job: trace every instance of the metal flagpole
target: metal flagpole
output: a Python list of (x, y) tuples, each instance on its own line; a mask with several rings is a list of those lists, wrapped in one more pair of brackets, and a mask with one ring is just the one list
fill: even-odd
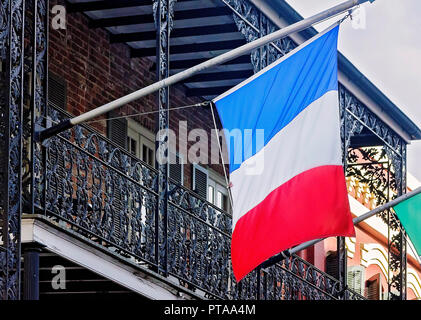
[[(381, 212), (391, 208), (404, 201), (416, 195), (421, 193), (421, 187), (418, 188), (395, 199), (368, 212), (360, 216), (353, 219), (353, 224), (356, 225), (361, 222)], [(300, 251), (312, 246), (317, 243), (322, 241), (327, 238), (317, 239), (306, 242), (287, 250), (282, 252), (275, 256), (267, 260), (260, 265), (261, 268), (266, 268)]]
[(214, 125), (216, 138), (218, 143), (219, 153), (221, 160), (225, 178), (226, 186), (228, 191), (230, 204), (231, 208), (233, 208), (233, 201), (228, 176), (226, 170), (226, 165), (224, 159), (224, 155), (222, 151), (222, 147), (219, 139), (218, 130), (215, 117), (214, 108), (216, 108), (215, 104), (212, 102), (210, 106)]
[(369, 1), (373, 2), (376, 0), (349, 0), (342, 3), (313, 16), (305, 19), (251, 42), (213, 58), (155, 83), (104, 105), (73, 118), (65, 120), (56, 125), (38, 132), (38, 139), (42, 141), (57, 134), (75, 126), (116, 109), (126, 104), (164, 88), (186, 79), (206, 69), (219, 65), (248, 53), (257, 48), (281, 39), (289, 35), (306, 29), (316, 24), (345, 12), (356, 6)]

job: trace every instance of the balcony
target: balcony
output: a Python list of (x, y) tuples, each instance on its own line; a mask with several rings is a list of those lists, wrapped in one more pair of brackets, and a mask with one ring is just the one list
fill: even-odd
[[(231, 216), (184, 187), (170, 180), (168, 184), (168, 217), (156, 211), (158, 201), (157, 184), (157, 170), (131, 155), (88, 126), (78, 126), (72, 130), (51, 139), (45, 145), (45, 170), (37, 177), (39, 194), (36, 206), (36, 218), (45, 219), (60, 229), (68, 229), (76, 237), (97, 245), (159, 275), (166, 277), (168, 282), (172, 282), (204, 298), (217, 299), (283, 299), (330, 300), (341, 299), (345, 293), (351, 299), (365, 299), (353, 291), (341, 292), (338, 280), (321, 271), (295, 255), (272, 267), (254, 272), (244, 280), (237, 284), (231, 271), (230, 258)], [(63, 111), (50, 107), (48, 118), (55, 122), (70, 116)], [(29, 219), (35, 216), (25, 216)]]

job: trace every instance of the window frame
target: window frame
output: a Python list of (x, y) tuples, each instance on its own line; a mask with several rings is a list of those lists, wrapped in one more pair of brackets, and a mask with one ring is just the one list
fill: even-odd
[(351, 275), (352, 274), (360, 272), (360, 285), (359, 283), (360, 288), (355, 288), (355, 284), (356, 280), (355, 276), (353, 274), (353, 282), (352, 284), (348, 283), (346, 284), (353, 290), (363, 296), (364, 296), (365, 290), (365, 285), (366, 281), (365, 279), (366, 275), (365, 273), (366, 269), (363, 266), (359, 265), (356, 265), (352, 266), (348, 266), (347, 271), (347, 278), (350, 279)]
[[(132, 119), (128, 119), (127, 124), (127, 137), (136, 141), (136, 152), (135, 156), (145, 162), (150, 166), (155, 167), (155, 135), (150, 131)], [(145, 146), (151, 150), (152, 150), (152, 159), (153, 160), (149, 159), (150, 163), (144, 160), (143, 150), (143, 146)], [(127, 150), (131, 147), (128, 145)]]
[(225, 210), (217, 205), (217, 198), (218, 192), (219, 192), (227, 197), (227, 201), (226, 205), (227, 209), (224, 211), (229, 212), (231, 211), (230, 207), (229, 196), (229, 191), (226, 185), (225, 177), (221, 175), (215, 171), (211, 169), (208, 169), (208, 189), (211, 185), (214, 189), (214, 197), (213, 201), (209, 201), (208, 194), (207, 196), (207, 200), (214, 205), (222, 210)]

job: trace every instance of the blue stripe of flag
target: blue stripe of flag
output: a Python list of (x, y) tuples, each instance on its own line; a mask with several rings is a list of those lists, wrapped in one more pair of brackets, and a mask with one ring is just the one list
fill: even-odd
[[(243, 162), (258, 152), (263, 146), (256, 146), (255, 134), (257, 129), (264, 129), (264, 146), (281, 130), (308, 106), (328, 92), (338, 88), (337, 71), (337, 44), (339, 25), (301, 49), (277, 65), (267, 70), (257, 77), (226, 96), (215, 102), (223, 127), (228, 130), (239, 129), (237, 135), (243, 133), (245, 129), (252, 129), (253, 135), (252, 144), (243, 145), (242, 140), (234, 135), (225, 137), (231, 141), (229, 147), (230, 172), (238, 169)], [(242, 159), (239, 163), (235, 163), (234, 159)], [(285, 150), (286, 154), (295, 150)]]

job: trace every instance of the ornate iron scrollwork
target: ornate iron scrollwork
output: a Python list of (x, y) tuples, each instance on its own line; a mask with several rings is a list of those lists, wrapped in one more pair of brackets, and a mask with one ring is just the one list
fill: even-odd
[[(341, 134), (345, 142), (344, 146), (347, 156), (347, 163), (346, 167), (347, 177), (357, 177), (361, 183), (366, 184), (372, 194), (374, 194), (378, 205), (384, 204), (406, 191), (406, 143), (351, 93), (341, 85), (339, 86), (342, 126)], [(389, 227), (389, 267), (391, 275), (388, 286), (391, 299), (405, 299), (406, 295), (406, 240), (403, 229), (393, 212), (390, 210), (379, 215)], [(351, 138), (361, 133), (364, 128), (368, 129), (379, 140), (379, 146), (354, 149), (350, 148)]]
[[(273, 32), (279, 29), (276, 25), (271, 22), (267, 17), (252, 4), (248, 1), (240, 0), (220, 0), (233, 10), (233, 17), (238, 29), (244, 36), (248, 43)], [(253, 50), (251, 54), (251, 61), (255, 73), (261, 70), (292, 50), (298, 46), (290, 38), (286, 37), (257, 49)]]
[(170, 182), (168, 221), (168, 272), (181, 279), (181, 284), (189, 287), (193, 286), (202, 290), (210, 296), (217, 296), (227, 299), (229, 293), (231, 273), (230, 264), (231, 216), (201, 198), (193, 192), (173, 182)]
[[(34, 16), (33, 55), (33, 70), (32, 87), (33, 89), (31, 105), (31, 120), (32, 138), (37, 130), (42, 127), (46, 127), (46, 118), (48, 106), (48, 42), (49, 0), (34, 0)], [(31, 139), (31, 155), (33, 155), (31, 173), (32, 173), (31, 182), (31, 213), (34, 213), (34, 206), (38, 207), (42, 207), (45, 189), (45, 156), (43, 152), (41, 144), (36, 142), (35, 139)]]
[[(154, 19), (157, 32), (157, 81), (167, 78), (169, 75), (170, 45), (170, 34), (173, 27), (174, 11), (174, 6), (177, 0), (154, 0), (153, 5)], [(157, 161), (158, 175), (157, 191), (159, 198), (156, 214), (158, 223), (156, 233), (159, 244), (156, 248), (159, 268), (164, 274), (167, 274), (168, 258), (167, 252), (168, 252), (167, 234), (168, 230), (168, 186), (169, 164)], [(158, 91), (158, 116), (156, 128), (157, 134), (156, 150), (162, 150), (166, 149), (165, 145), (167, 142), (165, 138), (165, 134), (169, 128), (169, 88), (167, 87)]]
[(0, 37), (2, 45), (0, 52), (1, 63), (0, 80), (0, 148), (1, 152), (0, 163), (0, 241), (2, 245), (0, 252), (0, 299), (13, 300), (20, 298), (20, 235), (22, 207), (21, 195), (22, 191), (22, 179), (21, 175), (22, 161), (22, 120), (23, 108), (24, 30), (24, 22), (25, 2), (21, 0), (5, 0), (0, 3)]
[(27, 40), (25, 50), (25, 88), (32, 89), (25, 92), (24, 117), (23, 172), (23, 192), (25, 213), (32, 214), (43, 207), (44, 197), (45, 181), (44, 177), (45, 173), (45, 158), (41, 144), (34, 139), (37, 130), (46, 127), (46, 119), (48, 104), (48, 95), (47, 91), (48, 85), (48, 22), (49, 16), (48, 12), (49, 0), (25, 0), (27, 4), (27, 15), (25, 36)]
[[(309, 263), (295, 255), (265, 270), (262, 270), (260, 274), (256, 271), (251, 274), (239, 283), (234, 299), (256, 299), (256, 295), (258, 293), (257, 299), (270, 300), (336, 300), (341, 298), (343, 294), (340, 283), (338, 280), (321, 271)], [(348, 299), (359, 300), (364, 300), (365, 298), (358, 294), (350, 290), (346, 290)], [(255, 286), (260, 285), (260, 290)]]
[[(46, 170), (46, 183), (45, 208), (47, 215), (56, 220), (64, 226), (68, 226), (87, 238), (127, 257), (131, 257), (140, 262), (147, 262), (152, 266), (156, 266), (155, 245), (155, 212), (157, 205), (157, 195), (155, 191), (157, 180), (157, 172), (131, 155), (116, 146), (110, 141), (88, 127), (79, 126), (56, 137), (49, 139), (46, 148), (47, 165)], [(48, 117), (54, 122), (67, 118), (64, 112), (50, 108)]]

